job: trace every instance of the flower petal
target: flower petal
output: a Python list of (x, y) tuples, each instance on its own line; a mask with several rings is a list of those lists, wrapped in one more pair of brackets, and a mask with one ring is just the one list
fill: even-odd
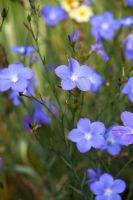
[(131, 112), (125, 111), (126, 112), (122, 112), (121, 117), (122, 123), (123, 121), (124, 126), (128, 126), (132, 128), (133, 128), (133, 114)]
[(112, 176), (109, 174), (105, 173), (100, 177), (100, 181), (104, 186), (104, 187), (108, 188), (106, 187), (111, 187), (113, 183), (113, 181), (114, 181)]
[(102, 148), (105, 142), (104, 136), (100, 135), (97, 135), (97, 133), (94, 137), (92, 133), (93, 138), (91, 139), (92, 143), (92, 146), (97, 149), (98, 149)]
[(70, 75), (70, 71), (67, 66), (63, 65), (60, 66), (55, 69), (55, 71), (56, 75), (62, 79), (67, 79)]
[(113, 193), (121, 193), (125, 190), (126, 186), (125, 182), (123, 181), (124, 180), (119, 179), (115, 180), (112, 186)]
[(80, 69), (80, 65), (78, 61), (73, 58), (70, 58), (68, 66), (70, 71), (74, 74), (76, 75), (79, 74)]
[(14, 64), (10, 64), (8, 68), (9, 70), (10, 75), (18, 74), (19, 70), (23, 69), (24, 67), (24, 65), (20, 63), (16, 63)]
[(78, 129), (74, 129), (70, 131), (67, 137), (70, 139), (68, 140), (71, 140), (73, 142), (77, 142), (83, 138), (84, 137), (84, 133), (80, 132)]
[(91, 145), (90, 141), (88, 141), (85, 139), (81, 139), (81, 140), (77, 142), (77, 146), (78, 150), (82, 153), (84, 153), (90, 150), (91, 146)]
[(28, 84), (26, 80), (24, 79), (20, 79), (20, 80), (14, 83), (12, 83), (12, 86), (11, 86), (13, 90), (20, 92), (23, 92), (26, 88)]
[(91, 125), (91, 131), (92, 133), (101, 134), (103, 135), (106, 129), (105, 128), (104, 124), (101, 122), (100, 122), (96, 121), (98, 122), (93, 122)]
[(116, 127), (115, 125), (112, 129), (112, 134), (114, 134), (114, 135), (119, 137), (120, 136), (127, 135), (125, 134), (130, 134), (131, 133), (131, 129), (129, 127), (121, 126), (116, 125)]
[(104, 189), (103, 184), (99, 181), (96, 182), (90, 185), (90, 190), (96, 195), (102, 195), (104, 193)]
[(32, 78), (34, 74), (32, 69), (28, 68), (22, 68), (19, 72), (19, 76), (22, 78), (27, 79), (31, 79)]
[(75, 88), (76, 86), (75, 82), (74, 82), (69, 79), (65, 79), (61, 81), (61, 85), (64, 91), (65, 90), (71, 90)]
[(120, 145), (116, 144), (112, 144), (114, 145), (109, 145), (107, 149), (110, 154), (112, 155), (116, 155), (120, 152), (121, 148)]
[(1, 81), (0, 79), (0, 92), (3, 92), (7, 90), (11, 87), (11, 81), (7, 79), (4, 80), (3, 78)]
[(82, 118), (78, 121), (77, 126), (77, 127), (80, 131), (84, 132), (88, 132), (90, 129), (90, 120), (86, 118)]
[(80, 78), (80, 76), (76, 82), (77, 87), (82, 91), (89, 91), (91, 87), (89, 79), (85, 78)]

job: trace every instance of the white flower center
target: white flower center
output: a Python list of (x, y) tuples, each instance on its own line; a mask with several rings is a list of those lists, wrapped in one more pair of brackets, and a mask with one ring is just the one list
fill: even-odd
[(16, 74), (11, 77), (11, 81), (15, 83), (16, 82), (18, 81), (18, 76)]
[(125, 21), (125, 22), (127, 25), (131, 23), (131, 21), (132, 20), (128, 19), (126, 20)]
[(56, 17), (55, 13), (51, 13), (49, 17), (51, 20), (54, 20)]
[(73, 81), (77, 81), (78, 77), (77, 76), (73, 74), (71, 77), (72, 82)]
[(108, 141), (109, 144), (115, 144), (115, 140), (112, 138), (111, 137)]
[(104, 194), (108, 196), (110, 196), (112, 194), (112, 190), (110, 188), (106, 188), (108, 189), (105, 189)]
[(102, 29), (107, 30), (109, 28), (109, 24), (107, 23), (103, 23), (102, 25)]
[(92, 137), (92, 136), (89, 132), (85, 134), (85, 138), (86, 140), (90, 140)]

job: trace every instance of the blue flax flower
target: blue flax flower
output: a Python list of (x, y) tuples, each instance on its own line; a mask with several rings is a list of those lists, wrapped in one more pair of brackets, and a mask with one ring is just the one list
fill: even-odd
[(80, 66), (79, 62), (72, 58), (71, 58), (69, 62), (68, 66), (62, 65), (57, 67), (55, 70), (56, 75), (62, 79), (61, 84), (63, 90), (72, 90), (76, 87), (78, 87), (79, 90), (83, 91), (87, 91), (91, 90), (95, 92), (100, 88), (103, 83), (103, 81), (102, 77), (98, 74), (90, 67), (84, 65)]
[(131, 27), (129, 26), (133, 25), (133, 17), (131, 16), (130, 16), (120, 19), (120, 24), (126, 27)]
[(121, 138), (116, 135), (113, 134), (112, 129), (114, 127), (111, 127), (107, 132), (106, 134), (105, 132), (105, 145), (103, 149), (106, 149), (110, 155), (111, 154), (113, 156), (118, 154), (121, 150), (121, 147), (122, 143)]
[(133, 77), (130, 77), (126, 83), (125, 84), (122, 90), (122, 94), (127, 94), (129, 98), (130, 101), (133, 102)]
[(104, 61), (108, 61), (109, 59), (109, 58), (103, 47), (101, 40), (101, 37), (99, 36), (97, 36), (96, 41), (96, 43), (92, 45), (91, 44), (91, 48), (90, 52), (92, 53), (96, 53), (100, 55)]
[(123, 145), (129, 146), (127, 145), (133, 144), (133, 113), (125, 111), (126, 112), (122, 112), (121, 117), (122, 123), (123, 121), (124, 126), (120, 126), (118, 125), (114, 126), (114, 128), (112, 130), (113, 134), (120, 138), (122, 141)]
[(61, 6), (60, 5), (54, 6), (56, 7), (52, 7), (49, 5), (45, 5), (42, 9), (42, 16), (46, 24), (50, 26), (55, 26), (58, 22), (66, 19), (67, 17), (66, 13), (65, 12)]
[(99, 165), (96, 170), (92, 169), (91, 168), (87, 170), (87, 176), (89, 179), (87, 182), (88, 186), (89, 185), (99, 180), (100, 177), (102, 172), (101, 173), (101, 169), (100, 165)]
[(105, 173), (100, 177), (99, 181), (96, 182), (90, 185), (90, 190), (91, 188), (92, 193), (96, 195), (95, 200), (122, 200), (121, 196), (119, 194), (123, 192), (125, 190), (126, 186), (125, 182), (123, 180), (119, 179), (114, 180), (112, 176), (110, 174), (106, 173)]
[(32, 46), (14, 46), (10, 48), (11, 51), (17, 53), (21, 55), (24, 55), (31, 56), (35, 50)]
[(91, 18), (90, 22), (92, 27), (91, 30), (92, 35), (96, 37), (99, 35), (103, 38), (107, 40), (111, 40), (114, 36), (116, 30), (120, 27), (120, 23), (119, 20), (114, 19), (114, 18), (111, 12), (106, 12), (102, 15), (95, 15)]
[(23, 92), (27, 87), (30, 81), (34, 75), (32, 69), (24, 67), (24, 65), (20, 63), (15, 63), (17, 64), (12, 64), (7, 67), (9, 68), (5, 68), (0, 71), (0, 91), (3, 92), (11, 88), (13, 90), (19, 92)]
[(124, 42), (124, 53), (125, 57), (131, 60), (133, 60), (133, 33), (132, 33), (129, 35), (128, 36), (124, 41), (123, 44)]
[(76, 143), (78, 150), (82, 153), (84, 153), (88, 151), (93, 147), (99, 150), (104, 143), (104, 137), (103, 135), (105, 131), (105, 127), (103, 123), (101, 122), (93, 122), (91, 123), (89, 119), (85, 118), (81, 118), (78, 122), (77, 124), (77, 128), (71, 130), (68, 135), (69, 140)]
[(35, 120), (37, 124), (46, 124), (46, 125), (50, 124), (51, 120), (51, 119), (47, 114), (43, 108), (43, 106), (39, 103), (35, 101), (33, 101), (34, 108), (34, 112), (32, 118), (34, 122)]
[(125, 3), (129, 6), (133, 6), (133, 0), (125, 0)]
[(41, 104), (35, 101), (33, 101), (33, 112), (31, 116), (28, 115), (24, 116), (23, 122), (23, 126), (26, 131), (30, 131), (33, 123), (36, 122), (36, 124), (41, 125), (49, 125), (51, 121), (51, 119), (48, 114), (47, 114), (45, 110)]

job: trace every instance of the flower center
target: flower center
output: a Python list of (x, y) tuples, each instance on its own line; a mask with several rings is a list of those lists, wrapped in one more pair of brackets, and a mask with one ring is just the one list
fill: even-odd
[(15, 83), (16, 82), (18, 81), (18, 76), (16, 74), (11, 77), (11, 81)]
[(53, 21), (56, 17), (55, 13), (51, 13), (50, 16), (49, 16), (52, 21), (53, 18)]
[(85, 138), (86, 140), (90, 140), (92, 137), (92, 136), (89, 132), (85, 134)]
[(125, 20), (125, 22), (128, 26), (129, 23), (130, 26), (131, 21), (132, 20), (129, 19)]
[(76, 75), (72, 75), (71, 78), (72, 81), (77, 81), (78, 77)]
[(112, 190), (110, 188), (106, 188), (104, 192), (105, 195), (110, 196), (112, 194)]
[(108, 141), (109, 144), (115, 144), (115, 140), (112, 138), (111, 137)]
[(109, 28), (109, 24), (107, 23), (103, 23), (102, 25), (102, 29), (107, 30)]
[(86, 12), (84, 11), (80, 11), (80, 15), (81, 17), (86, 15)]

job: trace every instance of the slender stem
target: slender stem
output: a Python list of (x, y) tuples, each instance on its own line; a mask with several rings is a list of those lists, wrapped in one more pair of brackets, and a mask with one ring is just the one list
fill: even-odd
[(123, 169), (124, 171), (126, 167), (130, 164), (131, 164), (132, 161), (133, 163), (133, 157), (124, 165), (116, 176), (116, 178), (120, 176), (119, 175), (123, 172)]

